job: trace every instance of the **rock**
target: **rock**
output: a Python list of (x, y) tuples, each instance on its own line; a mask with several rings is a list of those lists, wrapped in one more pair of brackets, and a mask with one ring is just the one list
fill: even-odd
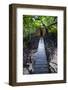
[(29, 72), (27, 68), (23, 68), (23, 74), (29, 74)]
[(53, 72), (57, 72), (57, 50), (55, 48), (54, 53), (49, 63), (51, 71)]

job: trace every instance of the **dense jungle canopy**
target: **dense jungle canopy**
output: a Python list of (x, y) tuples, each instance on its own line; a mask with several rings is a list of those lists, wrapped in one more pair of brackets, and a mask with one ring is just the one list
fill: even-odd
[(57, 28), (57, 17), (53, 16), (36, 16), (24, 15), (23, 18), (23, 29), (24, 37), (26, 37), (32, 33), (33, 33), (39, 28), (40, 28), (44, 27), (48, 29), (48, 32), (55, 32), (56, 34)]
[(30, 40), (31, 40), (31, 38), (33, 35), (34, 34), (38, 31), (37, 30), (41, 29), (40, 28), (42, 29), (43, 27), (47, 33), (51, 33), (54, 34), (55, 37), (57, 34), (57, 17), (55, 16), (41, 16), (33, 15), (35, 16), (29, 15), (23, 15), (23, 36), (26, 42)]

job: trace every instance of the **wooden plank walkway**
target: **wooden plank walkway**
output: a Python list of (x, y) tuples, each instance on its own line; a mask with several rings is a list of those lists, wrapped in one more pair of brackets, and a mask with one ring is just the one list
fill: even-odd
[(48, 63), (47, 59), (46, 54), (44, 43), (44, 41), (42, 37), (41, 37), (39, 41), (37, 52), (34, 54), (34, 59), (35, 63), (33, 65), (34, 70), (34, 74), (48, 73), (49, 71), (48, 67)]

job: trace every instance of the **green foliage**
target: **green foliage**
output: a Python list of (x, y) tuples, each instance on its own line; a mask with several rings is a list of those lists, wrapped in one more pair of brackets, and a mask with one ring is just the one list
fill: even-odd
[(28, 41), (31, 39), (31, 34), (35, 33), (37, 29), (42, 27), (47, 28), (47, 29), (49, 33), (53, 33), (56, 34), (57, 32), (57, 17), (55, 16), (40, 16), (34, 15), (36, 16), (28, 15), (23, 15), (23, 32), (24, 40), (25, 38), (27, 42)]

